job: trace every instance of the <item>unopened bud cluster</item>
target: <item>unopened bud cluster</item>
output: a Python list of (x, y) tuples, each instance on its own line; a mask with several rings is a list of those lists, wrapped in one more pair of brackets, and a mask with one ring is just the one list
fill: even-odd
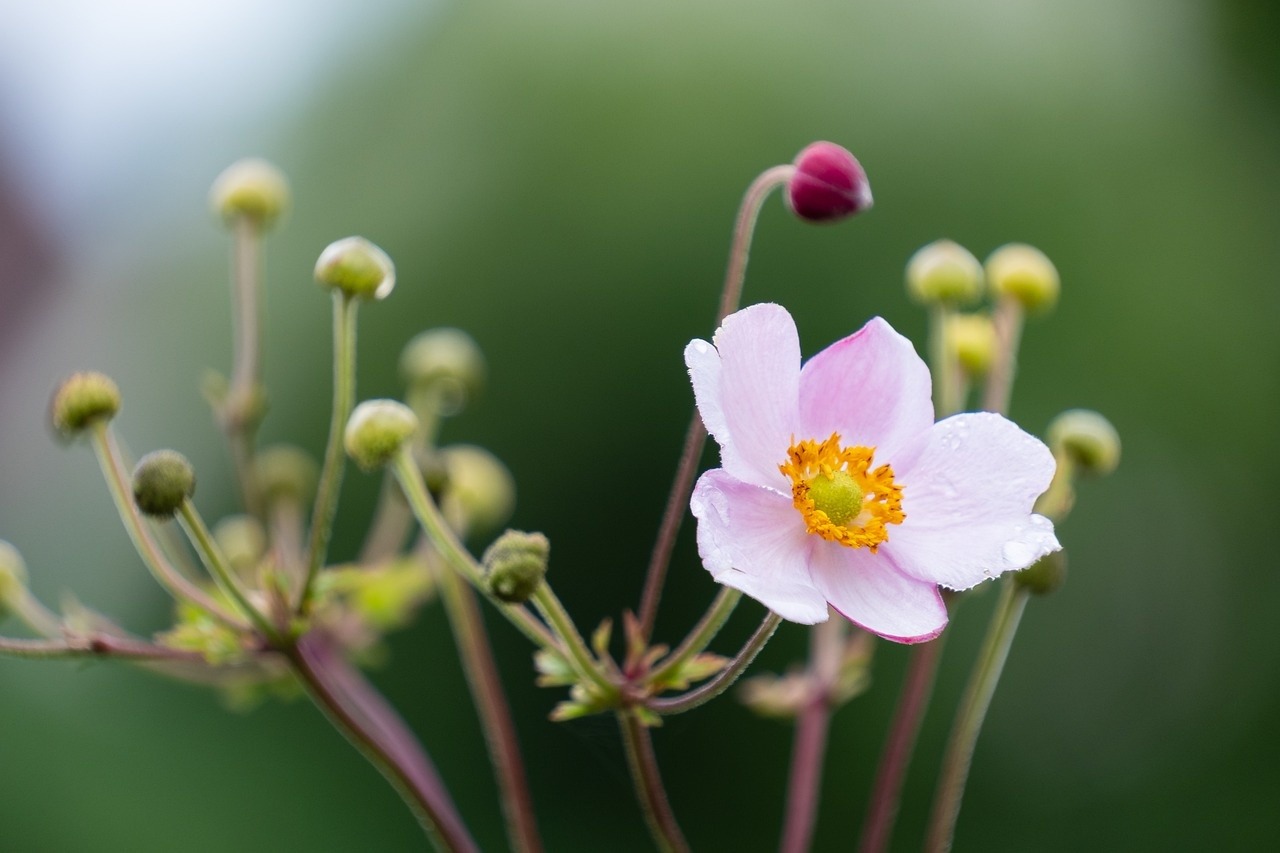
[(194, 469), (184, 455), (172, 450), (159, 450), (145, 455), (137, 464), (133, 472), (132, 489), (135, 502), (142, 513), (159, 518), (172, 517), (181, 507), (185, 501), (194, 495), (196, 481)]
[(370, 300), (382, 300), (391, 293), (395, 285), (395, 268), (389, 256), (380, 248), (363, 237), (353, 236), (336, 241), (325, 248), (318, 259), (314, 271), (315, 280), (323, 286), (340, 291), (349, 297)]
[(483, 556), (483, 564), (487, 587), (496, 598), (508, 603), (521, 603), (526, 601), (534, 594), (546, 575), (550, 547), (547, 538), (543, 534), (508, 530), (492, 543)]
[(348, 421), (344, 437), (344, 443), (348, 454), (363, 470), (374, 470), (388, 464), (418, 429), (418, 419), (411, 409), (404, 404), (391, 400), (382, 399), (363, 402), (356, 407)]
[(56, 391), (51, 404), (51, 420), (54, 428), (66, 438), (74, 437), (95, 423), (109, 421), (115, 416), (121, 405), (120, 391), (113, 380), (101, 373), (89, 371), (74, 374), (64, 381)]

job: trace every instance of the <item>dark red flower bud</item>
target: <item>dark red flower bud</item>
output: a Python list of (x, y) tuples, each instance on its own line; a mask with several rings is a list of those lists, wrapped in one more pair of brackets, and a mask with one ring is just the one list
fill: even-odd
[(866, 174), (858, 161), (848, 150), (831, 142), (819, 141), (809, 145), (798, 154), (795, 160), (796, 171), (787, 188), (788, 205), (799, 218), (814, 222), (828, 222), (837, 221), (871, 207), (873, 200)]

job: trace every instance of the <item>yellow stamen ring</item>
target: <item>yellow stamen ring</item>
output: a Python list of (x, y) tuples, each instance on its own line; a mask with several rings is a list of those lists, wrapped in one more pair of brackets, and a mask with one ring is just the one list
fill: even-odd
[(874, 554), (879, 544), (888, 540), (888, 524), (900, 524), (906, 517), (901, 508), (902, 486), (894, 482), (894, 472), (888, 463), (869, 471), (875, 449), (863, 446), (844, 447), (840, 443), (840, 435), (835, 433), (822, 443), (809, 439), (794, 441), (787, 451), (787, 461), (778, 467), (792, 482), (793, 503), (804, 519), (807, 531), (844, 546), (856, 548), (866, 547)]

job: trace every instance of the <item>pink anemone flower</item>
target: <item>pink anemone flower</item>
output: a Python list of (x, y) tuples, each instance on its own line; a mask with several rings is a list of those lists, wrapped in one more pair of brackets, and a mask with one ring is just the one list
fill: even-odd
[(727, 317), (710, 342), (695, 339), (684, 350), (698, 408), (706, 428), (720, 445), (722, 466), (701, 475), (691, 499), (701, 560), (717, 582), (743, 591), (786, 619), (810, 625), (828, 619), (828, 605), (856, 624), (887, 639), (905, 643), (927, 642), (941, 633), (949, 617), (938, 587), (963, 590), (1008, 571), (1023, 569), (1059, 547), (1051, 521), (1031, 511), (1036, 498), (1048, 487), (1056, 465), (1046, 445), (996, 413), (965, 413), (934, 423), (929, 370), (909, 342), (880, 317), (801, 364), (798, 336), (792, 317), (779, 305), (759, 303)]

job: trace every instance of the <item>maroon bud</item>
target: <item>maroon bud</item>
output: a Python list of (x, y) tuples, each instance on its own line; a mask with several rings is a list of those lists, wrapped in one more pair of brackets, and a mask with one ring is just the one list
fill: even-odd
[(813, 222), (826, 222), (837, 221), (871, 207), (873, 200), (866, 174), (858, 161), (848, 150), (831, 142), (819, 141), (809, 145), (798, 154), (794, 162), (796, 170), (787, 187), (788, 205), (798, 217)]

